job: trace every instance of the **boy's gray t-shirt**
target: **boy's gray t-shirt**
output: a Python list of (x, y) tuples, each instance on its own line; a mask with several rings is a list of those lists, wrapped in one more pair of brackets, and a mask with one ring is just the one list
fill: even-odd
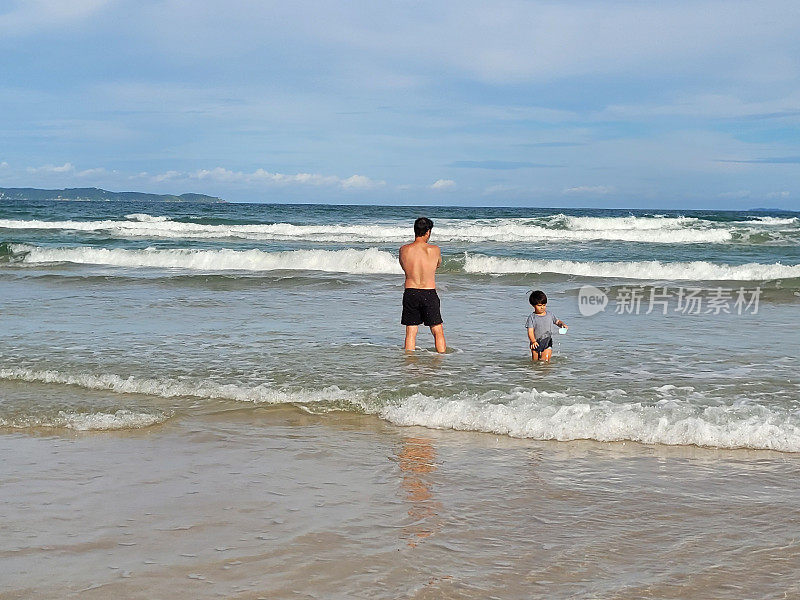
[(554, 314), (547, 312), (542, 315), (537, 315), (535, 312), (530, 314), (526, 322), (526, 328), (533, 328), (535, 339), (539, 340), (545, 338), (552, 337), (556, 328), (555, 325), (558, 320)]

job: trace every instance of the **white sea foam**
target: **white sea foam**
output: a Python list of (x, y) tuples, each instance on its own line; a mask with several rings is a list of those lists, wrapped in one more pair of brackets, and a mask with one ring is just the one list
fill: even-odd
[(148, 214), (142, 213), (135, 213), (131, 214), (125, 215), (125, 218), (132, 221), (143, 222), (167, 222), (171, 220), (169, 217), (163, 216), (153, 216)]
[[(67, 374), (56, 370), (0, 369), (0, 379), (63, 384), (122, 393), (137, 393), (169, 398), (179, 396), (273, 404), (290, 403), (312, 407), (315, 403), (332, 405), (342, 410), (355, 409), (374, 414), (398, 425), (475, 431), (542, 440), (560, 440), (635, 441), (649, 444), (692, 445), (726, 448), (748, 448), (800, 453), (800, 411), (763, 406), (745, 398), (735, 399), (729, 403), (705, 406), (703, 394), (690, 387), (663, 386), (653, 389), (657, 400), (649, 403), (634, 401), (622, 390), (599, 391), (591, 398), (559, 392), (524, 390), (478, 394), (465, 392), (441, 398), (417, 394), (388, 403), (380, 403), (362, 390), (348, 391), (332, 386), (319, 390), (280, 390), (267, 385), (222, 384), (206, 380), (145, 379), (108, 374)], [(98, 413), (94, 416), (63, 413), (48, 426), (96, 429), (133, 426), (146, 426), (168, 418), (119, 411), (113, 414)]]
[[(732, 229), (713, 227), (696, 228), (697, 220), (692, 218), (640, 217), (570, 217), (562, 214), (554, 217), (479, 219), (441, 219), (435, 229), (435, 239), (441, 241), (526, 243), (546, 240), (579, 241), (603, 240), (674, 244), (697, 243), (722, 243), (732, 241)], [(0, 228), (21, 229), (68, 230), (92, 232), (96, 231), (119, 237), (212, 239), (233, 238), (256, 240), (293, 240), (331, 242), (400, 242), (408, 239), (410, 230), (407, 224), (384, 223), (341, 225), (298, 225), (287, 223), (236, 225), (211, 225), (173, 221), (167, 218), (142, 214), (127, 215), (128, 220), (74, 221), (53, 221), (0, 219)]]
[(750, 220), (740, 221), (738, 222), (740, 223), (760, 225), (778, 226), (795, 224), (799, 221), (797, 217), (791, 217), (787, 218), (766, 216), (761, 216)]
[(161, 412), (157, 413), (149, 413), (135, 412), (125, 409), (121, 409), (112, 413), (102, 412), (85, 412), (59, 411), (58, 415), (53, 417), (39, 416), (28, 416), (6, 419), (0, 417), (0, 427), (15, 428), (63, 428), (81, 431), (91, 431), (137, 429), (148, 427), (165, 422), (169, 418), (169, 414)]
[(432, 398), (419, 393), (398, 404), (384, 407), (379, 414), (388, 421), (405, 426), (415, 425), (443, 429), (478, 431), (524, 438), (565, 441), (583, 439), (602, 441), (635, 441), (649, 444), (692, 445), (726, 448), (768, 449), (789, 452), (800, 452), (800, 413), (752, 405), (702, 407), (684, 399), (665, 399), (653, 404), (634, 402), (616, 402), (568, 396), (562, 393), (539, 392), (535, 390), (514, 393), (505, 403), (498, 403), (494, 394), (445, 398)]
[(569, 229), (578, 230), (611, 231), (633, 231), (675, 230), (684, 229), (699, 222), (698, 218), (688, 217), (667, 217), (663, 216), (647, 217), (632, 216), (618, 217), (585, 217), (571, 216), (562, 214), (552, 218), (556, 221), (563, 220)]
[(11, 251), (22, 255), (24, 264), (63, 262), (137, 268), (174, 268), (211, 271), (228, 270), (257, 271), (288, 270), (307, 270), (361, 274), (401, 273), (401, 269), (396, 258), (390, 253), (376, 249), (358, 250), (354, 249), (334, 250), (300, 250), (280, 252), (267, 252), (256, 249), (241, 251), (227, 249), (211, 250), (146, 248), (142, 250), (110, 249), (87, 247), (65, 248), (48, 248), (18, 244), (11, 244)]
[(585, 262), (562, 260), (532, 260), (496, 257), (466, 253), (464, 270), (469, 273), (503, 274), (508, 273), (556, 273), (580, 276), (650, 280), (738, 281), (757, 281), (800, 277), (800, 265), (767, 264), (751, 263), (740, 265), (718, 264), (702, 261), (668, 263), (659, 261)]
[(328, 402), (352, 402), (356, 400), (353, 394), (332, 386), (320, 390), (302, 391), (288, 391), (275, 388), (268, 384), (259, 384), (246, 386), (235, 384), (224, 384), (208, 380), (188, 381), (169, 379), (158, 379), (140, 378), (132, 376), (123, 377), (116, 374), (66, 373), (55, 370), (37, 370), (17, 368), (2, 368), (0, 372), (0, 380), (10, 380), (71, 385), (94, 390), (105, 390), (118, 393), (141, 394), (165, 398), (182, 397), (195, 397), (209, 399), (223, 399), (246, 402), (270, 404)]

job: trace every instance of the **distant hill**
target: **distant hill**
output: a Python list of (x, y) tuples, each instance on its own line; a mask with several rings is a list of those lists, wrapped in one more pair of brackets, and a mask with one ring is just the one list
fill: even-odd
[(0, 188), (0, 200), (32, 200), (37, 201), (41, 200), (127, 202), (180, 202), (203, 203), (221, 203), (226, 202), (220, 198), (199, 194), (188, 193), (180, 195), (167, 195), (136, 192), (114, 192), (96, 188), (69, 188), (57, 190), (51, 190), (31, 188)]

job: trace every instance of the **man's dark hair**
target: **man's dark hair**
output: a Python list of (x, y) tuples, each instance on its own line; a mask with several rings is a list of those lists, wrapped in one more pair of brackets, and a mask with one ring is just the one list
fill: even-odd
[(547, 296), (542, 290), (536, 290), (530, 293), (529, 299), (529, 303), (533, 306), (540, 304), (547, 304)]
[(425, 217), (419, 217), (414, 223), (414, 228), (415, 236), (418, 237), (424, 236), (426, 234), (433, 228), (433, 222), (429, 219)]

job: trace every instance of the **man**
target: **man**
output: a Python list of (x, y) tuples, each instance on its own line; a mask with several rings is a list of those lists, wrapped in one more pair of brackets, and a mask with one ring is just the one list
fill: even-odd
[(441, 264), (441, 250), (436, 246), (428, 243), (433, 225), (430, 219), (422, 217), (414, 222), (415, 241), (401, 247), (399, 256), (400, 264), (405, 273), (405, 287), (401, 323), (406, 326), (405, 345), (406, 352), (415, 350), (418, 326), (423, 323), (430, 328), (433, 335), (437, 352), (443, 353), (447, 350), (443, 329), (443, 322), (440, 312), (440, 301), (435, 288), (435, 271)]

